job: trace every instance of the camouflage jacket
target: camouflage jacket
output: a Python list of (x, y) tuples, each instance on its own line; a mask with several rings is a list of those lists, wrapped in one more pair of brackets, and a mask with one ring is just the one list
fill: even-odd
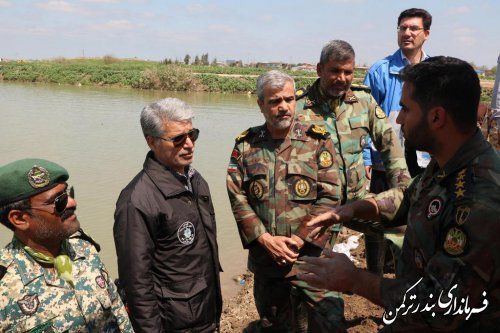
[[(406, 216), (407, 228), (398, 268), (398, 280), (384, 280), (381, 287), (381, 293), (386, 310), (385, 318), (395, 322), (388, 326), (396, 331), (403, 328), (423, 332), (435, 330), (443, 331), (494, 332), (500, 325), (500, 198), (500, 157), (478, 130), (474, 137), (462, 147), (441, 170), (433, 159), (420, 178), (416, 178), (407, 190), (392, 189), (375, 197), (385, 223)], [(484, 299), (489, 303), (484, 310)], [(454, 297), (447, 297), (450, 290)], [(462, 314), (456, 314), (461, 307)], [(471, 307), (479, 313), (472, 313)], [(411, 312), (404, 314), (411, 307)], [(469, 314), (471, 319), (465, 320)], [(405, 308), (400, 307), (405, 302)]]
[[(273, 140), (265, 125), (251, 128), (238, 137), (230, 159), (227, 176), (227, 187), (233, 213), (235, 217), (243, 246), (250, 249), (249, 260), (249, 267), (254, 273), (261, 268), (268, 267), (275, 272), (282, 270), (274, 263), (261, 246), (253, 241), (266, 232), (272, 235), (290, 236), (294, 233), (310, 243), (309, 230), (300, 225), (310, 216), (319, 214), (339, 204), (341, 193), (339, 175), (335, 157), (335, 150), (327, 132), (317, 126), (307, 125), (295, 122), (288, 136), (283, 140)], [(314, 244), (321, 248), (331, 237), (330, 230)]]
[(6, 268), (4, 277), (0, 280), (0, 332), (133, 332), (127, 313), (114, 284), (111, 280), (93, 245), (79, 238), (70, 239), (68, 249), (73, 266), (74, 289), (55, 273), (42, 267), (28, 255), (19, 241), (15, 239), (0, 251), (0, 265)]
[(313, 122), (321, 126), (325, 126), (327, 131), (330, 132), (336, 150), (343, 189), (343, 202), (362, 198), (367, 194), (366, 187), (366, 174), (363, 161), (363, 149), (367, 146), (370, 136), (376, 148), (380, 151), (388, 177), (390, 187), (395, 187), (407, 182), (410, 178), (401, 146), (384, 112), (369, 93), (369, 88), (362, 86), (353, 85), (341, 100), (331, 101), (326, 100), (320, 91), (319, 78), (307, 91), (297, 90), (297, 98), (302, 100), (297, 105), (298, 118), (303, 121)]

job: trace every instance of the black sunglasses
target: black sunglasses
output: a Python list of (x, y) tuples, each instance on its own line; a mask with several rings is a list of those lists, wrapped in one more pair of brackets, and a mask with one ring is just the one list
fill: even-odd
[(177, 135), (171, 138), (155, 137), (157, 138), (166, 141), (172, 142), (175, 147), (178, 147), (184, 144), (184, 143), (188, 136), (192, 142), (194, 142), (198, 139), (200, 130), (196, 128), (194, 128), (189, 131), (188, 132)]
[[(54, 214), (61, 216), (65, 211), (67, 207), (68, 201), (68, 197), (70, 197), (74, 198), (74, 190), (73, 186), (68, 189), (67, 189), (61, 194), (54, 199), (53, 203), (47, 204), (42, 205), (45, 206), (49, 206), (54, 205)], [(41, 207), (30, 207), (30, 209), (40, 210), (44, 211), (46, 210), (41, 209)]]

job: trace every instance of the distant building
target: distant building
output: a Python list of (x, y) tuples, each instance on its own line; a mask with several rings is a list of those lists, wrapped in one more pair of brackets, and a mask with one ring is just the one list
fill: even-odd
[(312, 72), (316, 72), (316, 67), (315, 65), (307, 64), (302, 64), (292, 67), (291, 68), (292, 71), (301, 71)]
[(226, 65), (232, 67), (243, 67), (242, 61), (240, 60), (226, 60)]
[(286, 64), (279, 62), (268, 62), (264, 63), (262, 62), (258, 62), (256, 65), (257, 68), (261, 68), (276, 69), (281, 69), (285, 68)]
[(485, 76), (485, 72), (484, 70), (476, 69), (475, 68), (475, 72), (476, 72), (478, 76), (483, 77)]

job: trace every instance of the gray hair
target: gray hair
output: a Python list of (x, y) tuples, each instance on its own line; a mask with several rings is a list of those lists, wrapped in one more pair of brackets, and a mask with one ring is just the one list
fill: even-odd
[(177, 98), (166, 98), (150, 104), (144, 107), (141, 113), (140, 120), (141, 125), (144, 136), (162, 137), (165, 134), (163, 128), (164, 122), (184, 122), (191, 121), (194, 116), (193, 111), (189, 105)]
[(295, 91), (295, 82), (293, 78), (289, 75), (280, 71), (276, 70), (272, 70), (262, 74), (257, 78), (256, 85), (256, 92), (258, 100), (262, 101), (264, 98), (264, 89), (269, 86), (274, 89), (280, 89), (284, 87), (287, 82), (292, 82)]
[(341, 40), (333, 40), (326, 43), (323, 48), (321, 52), (320, 59), (320, 64), (323, 65), (327, 63), (331, 59), (336, 61), (340, 61), (355, 60), (355, 54), (354, 50), (350, 44), (345, 41)]

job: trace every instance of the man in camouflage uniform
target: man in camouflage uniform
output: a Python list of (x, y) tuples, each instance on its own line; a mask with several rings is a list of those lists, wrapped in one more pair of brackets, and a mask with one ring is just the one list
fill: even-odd
[(326, 245), (334, 241), (334, 235), (329, 228), (313, 240), (308, 235), (310, 231), (302, 226), (310, 215), (317, 215), (336, 206), (340, 200), (339, 177), (334, 148), (327, 132), (315, 125), (306, 125), (294, 120), (296, 103), (294, 81), (290, 76), (278, 71), (270, 71), (257, 78), (257, 102), (266, 120), (265, 124), (247, 130), (237, 137), (228, 168), (227, 185), (230, 201), (244, 248), (249, 249), (248, 267), (255, 275), (254, 296), (264, 332), (342, 332), (343, 302), (338, 293), (311, 288), (302, 282), (293, 281), (291, 286), (285, 278), (292, 268), (299, 254), (317, 256)]
[[(375, 146), (380, 152), (387, 174), (389, 187), (396, 187), (410, 179), (403, 152), (398, 139), (383, 111), (371, 95), (369, 87), (352, 84), (355, 65), (355, 54), (351, 44), (341, 40), (334, 40), (329, 42), (323, 47), (317, 68), (318, 80), (306, 91), (299, 89), (297, 93), (301, 106), (297, 107), (300, 120), (311, 121), (325, 127), (327, 131), (331, 133), (336, 150), (338, 163), (340, 167), (343, 193), (342, 202), (362, 199), (366, 194), (367, 177), (363, 160), (363, 151), (371, 138)], [(379, 247), (376, 243), (366, 242), (367, 261), (374, 264), (367, 266), (382, 267), (374, 262), (384, 258), (378, 253)], [(359, 227), (351, 224), (350, 227), (363, 231)]]
[(74, 212), (76, 208), (76, 201), (68, 195), (66, 180), (70, 177), (64, 168), (52, 162), (40, 159), (23, 159), (0, 167), (0, 222), (15, 232), (13, 239), (5, 248), (0, 250), (0, 332), (133, 332), (127, 313), (114, 285), (95, 248), (96, 244), (79, 229), (79, 222)]
[(416, 177), (408, 188), (392, 189), (365, 200), (341, 207), (310, 222), (311, 225), (333, 223), (356, 216), (363, 218), (379, 218), (387, 226), (402, 220), (407, 226), (397, 279), (383, 279), (353, 266), (344, 255), (328, 253), (326, 258), (303, 258), (306, 262), (301, 268), (310, 275), (301, 273), (297, 276), (315, 286), (341, 291), (351, 291), (385, 307), (384, 321), (387, 325), (383, 331), (406, 332), (498, 332), (500, 328), (500, 218), (500, 155), (486, 140), (476, 125), (476, 113), (481, 91), (478, 76), (468, 63), (455, 58), (435, 57), (405, 69), (402, 76), (404, 83), (401, 101), (402, 109), (397, 119), (407, 140), (419, 150), (428, 151), (433, 158), (423, 174)]

